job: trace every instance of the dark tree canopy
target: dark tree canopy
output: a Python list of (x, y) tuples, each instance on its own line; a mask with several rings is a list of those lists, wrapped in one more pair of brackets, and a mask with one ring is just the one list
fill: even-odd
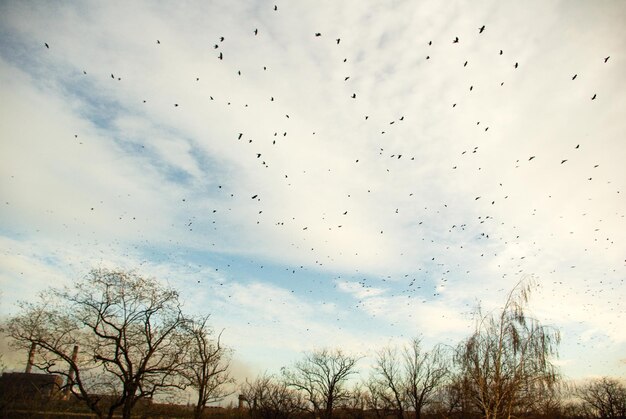
[(586, 413), (591, 417), (603, 419), (626, 419), (626, 386), (618, 380), (612, 378), (604, 377), (586, 383), (578, 388), (576, 393), (583, 402), (583, 406)]

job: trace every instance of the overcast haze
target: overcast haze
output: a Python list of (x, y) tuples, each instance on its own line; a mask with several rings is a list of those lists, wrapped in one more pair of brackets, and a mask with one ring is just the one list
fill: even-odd
[(241, 376), (288, 365), (306, 350), (331, 345), (365, 356), (385, 344), (423, 335), (427, 347), (439, 342), (454, 345), (472, 331), (471, 313), (478, 303), (486, 310), (496, 309), (519, 280), (531, 276), (541, 285), (531, 300), (532, 315), (562, 331), (560, 364), (568, 378), (608, 375), (626, 377), (626, 169), (626, 3), (621, 1), (429, 2), (419, 1), (177, 2), (44, 2), (4, 1), (0, 6), (0, 259), (1, 315), (15, 313), (15, 300), (31, 298), (47, 287), (69, 284), (94, 267), (120, 267), (158, 278), (180, 289), (187, 311), (212, 314), (212, 323), (234, 349)]

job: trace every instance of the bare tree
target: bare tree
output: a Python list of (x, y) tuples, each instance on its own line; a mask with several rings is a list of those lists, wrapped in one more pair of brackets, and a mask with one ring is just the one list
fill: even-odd
[(409, 405), (413, 408), (417, 419), (419, 419), (424, 408), (430, 404), (436, 391), (444, 382), (449, 374), (449, 362), (450, 358), (447, 353), (444, 346), (438, 345), (434, 347), (431, 351), (424, 352), (421, 348), (421, 343), (419, 339), (413, 339), (410, 346), (404, 349), (404, 366), (406, 377), (406, 389), (408, 396)]
[(184, 328), (187, 333), (188, 352), (181, 373), (189, 386), (197, 391), (197, 400), (194, 410), (194, 418), (198, 419), (202, 417), (203, 412), (207, 404), (221, 400), (233, 393), (229, 385), (234, 383), (234, 379), (230, 377), (229, 369), (232, 351), (221, 344), (221, 333), (213, 340), (213, 331), (208, 324), (208, 316), (196, 319), (187, 319)]
[(345, 386), (346, 381), (355, 372), (354, 368), (359, 358), (344, 354), (341, 350), (323, 349), (305, 353), (304, 359), (296, 363), (290, 368), (282, 368), (283, 376), (287, 385), (302, 392), (309, 402), (314, 413), (321, 416), (325, 419), (331, 419), (334, 405), (348, 395)]
[(529, 401), (540, 392), (553, 387), (559, 380), (558, 370), (551, 362), (551, 358), (557, 355), (557, 349), (560, 338), (558, 331), (546, 326), (542, 326), (538, 321), (526, 315), (525, 309), (534, 284), (530, 280), (526, 283), (519, 283), (509, 294), (502, 310), (496, 317), (492, 314), (483, 316), (479, 314), (476, 328), (473, 334), (459, 345), (456, 356), (456, 360), (467, 381), (470, 396), (485, 419), (510, 418), (515, 412), (523, 412)]
[(395, 347), (385, 347), (377, 353), (372, 379), (376, 384), (370, 386), (377, 394), (378, 398), (382, 400), (384, 405), (390, 407), (398, 419), (404, 418), (406, 411), (410, 409), (414, 410), (416, 418), (420, 418), (424, 407), (430, 403), (438, 387), (442, 385), (448, 374), (448, 359), (442, 346), (437, 346), (429, 352), (422, 350), (420, 339), (414, 338), (409, 345), (399, 350)]
[(248, 406), (252, 418), (257, 419), (290, 419), (295, 417), (300, 413), (306, 410), (306, 402), (301, 393), (288, 387), (285, 382), (267, 374), (260, 376), (251, 382), (246, 381), (241, 389), (241, 393)]
[(370, 378), (371, 382), (369, 386), (370, 390), (375, 393), (376, 399), (380, 401), (385, 410), (393, 412), (398, 419), (403, 419), (409, 402), (408, 397), (408, 390), (407, 386), (408, 382), (397, 347), (387, 346), (376, 353), (374, 369)]
[[(180, 346), (182, 337), (181, 326), (184, 322), (177, 291), (161, 285), (153, 279), (147, 279), (132, 272), (98, 269), (93, 271), (71, 288), (48, 290), (37, 303), (22, 303), (20, 313), (8, 320), (7, 329), (15, 347), (27, 348), (35, 344), (35, 366), (44, 371), (66, 377), (66, 389), (82, 401), (100, 418), (111, 418), (120, 409), (123, 418), (130, 418), (133, 407), (141, 400), (151, 398), (157, 393), (180, 387), (178, 372), (185, 355), (185, 348)], [(73, 356), (75, 344), (81, 348), (78, 356)]]
[(626, 418), (626, 388), (622, 382), (612, 378), (604, 377), (589, 382), (581, 386), (577, 389), (576, 394), (583, 402), (583, 406), (590, 416), (602, 419), (622, 419)]
[(393, 406), (389, 401), (389, 397), (384, 394), (387, 392), (386, 386), (381, 381), (376, 379), (374, 376), (370, 376), (369, 380), (365, 384), (367, 391), (366, 396), (366, 405), (368, 410), (374, 412), (377, 418), (382, 418), (390, 415), (393, 410)]
[(434, 395), (431, 408), (433, 412), (444, 418), (461, 417), (459, 418), (475, 417), (475, 410), (469, 395), (467, 379), (461, 375), (454, 374), (448, 378), (447, 382), (438, 388)]

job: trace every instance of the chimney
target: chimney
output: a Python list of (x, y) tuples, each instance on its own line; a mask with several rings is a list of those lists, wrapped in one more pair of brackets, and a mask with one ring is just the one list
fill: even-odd
[(65, 391), (65, 395), (66, 399), (70, 395), (71, 391), (71, 387), (73, 386), (73, 382), (75, 374), (75, 370), (74, 367), (76, 364), (78, 354), (79, 346), (75, 345), (73, 349), (72, 357), (71, 359), (72, 363), (70, 364), (67, 378)]
[(35, 352), (36, 348), (36, 344), (33, 342), (31, 345), (26, 366), (25, 373), (31, 373), (34, 362)]

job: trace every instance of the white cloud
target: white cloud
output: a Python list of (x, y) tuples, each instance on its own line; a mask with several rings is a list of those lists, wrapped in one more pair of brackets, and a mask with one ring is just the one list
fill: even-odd
[[(470, 8), (464, 2), (434, 3), (394, 2), (384, 7), (356, 2), (280, 5), (278, 12), (257, 2), (189, 4), (167, 10), (147, 3), (83, 5), (67, 3), (52, 9), (15, 4), (2, 5), (0, 59), (3, 102), (0, 115), (2, 204), (0, 228), (7, 250), (3, 255), (2, 284), (16, 297), (69, 271), (63, 265), (71, 263), (74, 277), (95, 263), (137, 264), (161, 277), (182, 277), (194, 306), (218, 304), (225, 324), (239, 332), (232, 339), (252, 352), (249, 336), (269, 348), (285, 347), (285, 358), (315, 342), (337, 342), (336, 335), (347, 336), (343, 344), (355, 349), (386, 335), (422, 333), (433, 337), (460, 336), (466, 328), (465, 312), (479, 300), (487, 308), (497, 307), (508, 290), (524, 275), (534, 275), (543, 286), (532, 309), (543, 318), (573, 330), (580, 321), (623, 349), (624, 251), (623, 159), (624, 62), (616, 52), (623, 50), (622, 4), (565, 6), (558, 3), (533, 2), (522, 5), (493, 2)], [(221, 259), (289, 266), (323, 277), (314, 298), (285, 285), (286, 277), (249, 272), (245, 282), (223, 270)], [(362, 331), (358, 324), (375, 316), (381, 331)], [(265, 319), (263, 328), (246, 324), (250, 318)]]

